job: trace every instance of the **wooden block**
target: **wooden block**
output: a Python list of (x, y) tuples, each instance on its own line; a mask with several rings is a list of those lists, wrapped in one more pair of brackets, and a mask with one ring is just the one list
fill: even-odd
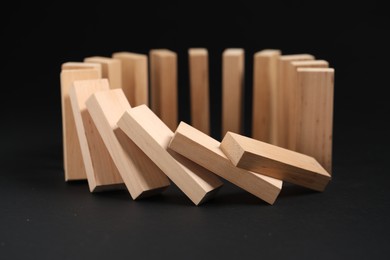
[(155, 49), (150, 51), (150, 62), (151, 84), (151, 107), (158, 117), (160, 117), (165, 124), (172, 130), (176, 129), (178, 122), (178, 105), (177, 90), (177, 57), (176, 53), (165, 49)]
[(222, 85), (222, 136), (228, 131), (241, 132), (242, 128), (242, 102), (244, 82), (244, 49), (227, 49), (223, 52)]
[(220, 144), (219, 142), (198, 130), (183, 122), (181, 122), (175, 133), (173, 138), (169, 145), (169, 149), (173, 150), (216, 174), (270, 204), (274, 203), (282, 187), (282, 181), (235, 167), (219, 148)]
[(123, 180), (133, 199), (149, 196), (160, 192), (166, 188), (169, 184), (169, 180), (161, 170), (117, 127), (117, 122), (126, 110), (131, 108), (121, 88), (116, 90), (103, 91), (95, 93), (87, 100), (86, 105), (89, 112), (102, 138), (104, 143), (108, 150)]
[(94, 63), (76, 62), (65, 62), (67, 63), (63, 63), (61, 67), (61, 70), (70, 70), (89, 69), (94, 69), (98, 70), (100, 74), (100, 79), (102, 75), (102, 66), (98, 64)]
[(111, 89), (115, 89), (123, 87), (122, 86), (122, 68), (121, 61), (119, 60), (114, 59), (106, 57), (95, 56), (93, 57), (89, 57), (84, 59), (84, 62), (89, 63), (95, 64), (99, 64), (101, 65), (102, 73), (102, 78), (107, 78), (109, 82)]
[(60, 75), (61, 87), (62, 124), (63, 130), (63, 149), (64, 163), (65, 179), (66, 181), (77, 180), (82, 180), (87, 178), (81, 151), (74, 118), (69, 95), (69, 91), (74, 81), (79, 80), (96, 79), (100, 78), (101, 74), (99, 70), (95, 68), (91, 69), (85, 69), (66, 69), (62, 71)]
[(85, 103), (88, 98), (95, 92), (109, 90), (109, 84), (107, 79), (99, 79), (97, 80), (91, 80), (75, 81), (69, 93), (76, 125), (81, 150), (89, 186), (91, 192), (124, 188), (123, 181), (94, 123), (90, 115), (87, 110)]
[(191, 122), (192, 126), (193, 126), (206, 134), (210, 134), (210, 118), (209, 101), (209, 76), (208, 57), (208, 53), (207, 49), (200, 49), (194, 48), (188, 50), (189, 56), (189, 73), (190, 83), (191, 105)]
[(148, 62), (147, 55), (145, 55), (127, 52), (119, 52), (112, 54), (113, 58), (121, 61), (122, 65), (122, 88), (128, 100), (132, 106), (137, 106), (143, 104), (149, 105), (148, 76)]
[(253, 82), (252, 127), (252, 138), (266, 142), (271, 142), (276, 137), (271, 136), (272, 129), (276, 127), (276, 107), (277, 62), (281, 54), (281, 50), (264, 50), (256, 53), (254, 56)]
[(256, 172), (311, 189), (319, 191), (323, 191), (331, 178), (328, 172), (312, 157), (279, 147), (247, 137), (228, 132), (221, 143), (220, 148), (232, 162), (235, 166)]
[(329, 172), (332, 173), (332, 140), (333, 118), (334, 88), (334, 69), (330, 68), (298, 68), (298, 92), (302, 96), (297, 110), (297, 118), (296, 141), (295, 145), (296, 151), (312, 156), (317, 159), (322, 166)]
[(175, 153), (168, 153), (167, 148), (170, 141), (173, 136), (173, 133), (147, 106), (143, 105), (126, 111), (117, 124), (139, 148), (146, 153), (149, 157), (191, 200), (196, 205), (198, 205), (213, 195), (217, 189), (223, 184), (217, 177), (207, 170)]

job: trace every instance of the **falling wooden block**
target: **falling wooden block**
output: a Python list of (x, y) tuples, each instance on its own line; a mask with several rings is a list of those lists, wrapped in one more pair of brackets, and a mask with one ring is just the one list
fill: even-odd
[(312, 157), (289, 150), (250, 138), (229, 132), (228, 132), (221, 143), (221, 149), (232, 162), (236, 166), (248, 170), (256, 172), (288, 182), (318, 191), (323, 191), (331, 178), (330, 174)]
[(208, 57), (208, 53), (207, 49), (194, 48), (188, 50), (189, 56), (189, 73), (190, 83), (191, 105), (191, 122), (192, 126), (193, 126), (206, 134), (210, 134), (210, 129), (209, 90), (209, 76)]
[(147, 106), (143, 105), (126, 111), (117, 124), (135, 144), (172, 180), (191, 200), (194, 204), (198, 205), (212, 196), (222, 183), (217, 177), (207, 170), (175, 153), (168, 153), (167, 148), (170, 141), (174, 134)]
[(117, 127), (117, 122), (126, 110), (131, 108), (121, 88), (113, 90), (97, 92), (90, 97), (86, 103), (87, 108), (98, 130), (101, 137), (123, 180), (133, 199), (149, 196), (162, 191), (169, 185), (169, 180), (161, 170)]
[(281, 54), (281, 50), (265, 50), (258, 52), (254, 55), (253, 82), (252, 127), (252, 138), (266, 142), (271, 142), (276, 138), (270, 135), (273, 133), (272, 129), (276, 127), (276, 106), (277, 62)]
[(160, 117), (165, 124), (172, 130), (176, 129), (178, 122), (178, 101), (177, 94), (178, 96), (177, 81), (177, 57), (176, 53), (165, 49), (156, 49), (150, 51), (150, 63), (151, 85), (151, 107), (158, 117)]
[(96, 80), (91, 80), (75, 81), (72, 88), (70, 89), (69, 94), (72, 106), (81, 150), (89, 186), (91, 192), (124, 188), (123, 181), (94, 123), (90, 115), (87, 110), (85, 103), (88, 98), (93, 94), (99, 91), (109, 90), (109, 84), (107, 79), (100, 79)]
[(101, 65), (102, 73), (102, 78), (107, 78), (109, 82), (111, 89), (121, 88), (122, 86), (122, 73), (121, 62), (118, 60), (106, 57), (95, 56), (93, 57), (89, 57), (84, 59), (84, 62), (89, 63), (95, 64), (99, 64)]
[(222, 137), (228, 131), (241, 132), (242, 126), (242, 100), (244, 88), (244, 49), (227, 49), (223, 52), (222, 85)]
[(270, 204), (274, 203), (282, 187), (282, 181), (259, 174), (235, 167), (219, 148), (220, 144), (219, 142), (198, 130), (183, 122), (181, 122), (175, 133), (175, 134), (168, 148), (182, 155), (232, 183)]
[(102, 66), (99, 64), (94, 63), (76, 62), (65, 62), (67, 63), (63, 63), (61, 67), (61, 70), (70, 70), (89, 69), (94, 69), (98, 70), (100, 74), (100, 79), (102, 75)]
[(65, 179), (66, 181), (75, 180), (81, 180), (87, 178), (81, 151), (76, 127), (69, 95), (69, 91), (74, 81), (79, 80), (97, 79), (101, 77), (101, 74), (99, 70), (95, 68), (90, 69), (84, 68), (86, 69), (63, 69), (60, 75), (61, 87), (62, 124), (63, 130), (63, 148)]
[(112, 55), (114, 59), (121, 61), (122, 67), (122, 88), (128, 100), (132, 106), (137, 106), (143, 104), (149, 105), (148, 76), (148, 66), (147, 55), (145, 55), (127, 52), (119, 52)]

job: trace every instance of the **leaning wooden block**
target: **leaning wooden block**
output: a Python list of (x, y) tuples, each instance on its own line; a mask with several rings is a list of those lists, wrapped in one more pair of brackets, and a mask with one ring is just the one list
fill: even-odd
[(117, 126), (117, 122), (125, 111), (131, 108), (121, 88), (116, 90), (103, 91), (95, 93), (87, 100), (86, 105), (89, 112), (97, 128), (102, 139), (133, 199), (144, 197), (158, 193), (165, 189), (169, 184), (169, 180), (161, 170), (138, 148), (136, 144), (131, 141)]
[(106, 57), (95, 56), (93, 57), (89, 57), (84, 59), (84, 62), (89, 63), (95, 64), (99, 64), (101, 65), (102, 73), (102, 78), (107, 78), (111, 89), (121, 88), (122, 86), (122, 68), (121, 61), (114, 59)]
[(235, 167), (219, 148), (220, 144), (219, 142), (198, 130), (183, 122), (181, 122), (175, 133), (169, 145), (169, 148), (211, 171), (223, 178), (263, 200), (270, 204), (274, 203), (282, 187), (282, 181), (259, 174)]
[(89, 186), (91, 192), (124, 188), (123, 181), (93, 121), (87, 110), (85, 103), (90, 96), (96, 92), (109, 90), (109, 84), (107, 79), (100, 79), (96, 80), (91, 80), (75, 81), (69, 93), (71, 102), (81, 149)]
[(311, 189), (319, 191), (323, 191), (331, 178), (328, 172), (312, 157), (289, 150), (266, 143), (254, 139), (229, 132), (225, 136), (221, 144), (220, 148), (232, 162), (235, 166), (263, 174)]
[(194, 204), (198, 205), (212, 196), (222, 183), (217, 177), (207, 170), (175, 153), (168, 153), (167, 148), (170, 141), (174, 134), (147, 106), (143, 105), (126, 111), (117, 124), (126, 134), (141, 150), (145, 152), (149, 157), (191, 200)]
[(65, 62), (67, 63), (63, 63), (61, 67), (61, 70), (70, 70), (89, 69), (95, 69), (99, 71), (100, 75), (101, 78), (102, 74), (102, 66), (99, 64), (94, 63), (78, 62)]

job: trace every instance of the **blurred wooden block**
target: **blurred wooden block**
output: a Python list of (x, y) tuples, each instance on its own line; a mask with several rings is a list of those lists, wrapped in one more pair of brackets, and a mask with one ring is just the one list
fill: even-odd
[(270, 204), (274, 203), (282, 187), (282, 181), (235, 167), (219, 148), (220, 144), (219, 142), (196, 129), (182, 122), (181, 122), (175, 133), (173, 138), (169, 145), (169, 149), (173, 150), (216, 174)]
[(69, 94), (72, 106), (81, 150), (89, 186), (91, 192), (116, 189), (125, 187), (121, 177), (100, 135), (90, 115), (87, 110), (85, 103), (88, 98), (93, 94), (99, 91), (109, 90), (109, 84), (107, 79), (99, 79), (97, 80), (91, 80), (75, 81), (72, 88), (70, 89)]
[(95, 64), (99, 64), (101, 65), (102, 73), (102, 78), (107, 78), (109, 82), (111, 89), (115, 89), (123, 87), (122, 86), (122, 73), (121, 62), (118, 60), (106, 57), (95, 56), (93, 57), (89, 57), (84, 59), (84, 62), (89, 63)]
[(117, 122), (126, 110), (131, 108), (121, 88), (113, 90), (97, 92), (90, 97), (86, 103), (87, 108), (105, 145), (109, 152), (123, 180), (133, 199), (149, 196), (163, 191), (169, 184), (169, 180), (161, 170), (117, 127)]
[(272, 129), (276, 127), (276, 101), (277, 67), (278, 59), (281, 54), (281, 50), (265, 50), (258, 52), (254, 55), (253, 82), (252, 126), (252, 138), (266, 142), (272, 142), (271, 140), (276, 139), (270, 135), (273, 133)]
[(223, 52), (222, 85), (222, 136), (228, 131), (241, 132), (242, 128), (242, 114), (243, 110), (242, 105), (242, 100), (244, 88), (244, 49), (227, 49)]
[(83, 68), (85, 69), (71, 69), (66, 66), (67, 68), (62, 70), (60, 75), (61, 87), (62, 124), (63, 130), (63, 151), (64, 161), (65, 181), (78, 180), (86, 179), (87, 178), (78, 137), (70, 99), (69, 95), (69, 91), (74, 81), (78, 80), (99, 79), (101, 75), (100, 71), (96, 67), (91, 69)]
[(312, 157), (266, 143), (250, 138), (229, 132), (225, 136), (221, 144), (220, 148), (232, 162), (236, 166), (248, 170), (256, 172), (285, 181), (311, 189), (319, 191), (323, 191), (331, 178), (330, 174)]
[(61, 67), (61, 70), (71, 70), (90, 69), (97, 69), (100, 74), (99, 78), (101, 78), (102, 74), (102, 66), (99, 64), (94, 63), (76, 62), (65, 62), (67, 63), (63, 63)]
[(121, 61), (122, 67), (122, 88), (128, 100), (132, 106), (137, 106), (143, 104), (149, 105), (148, 76), (148, 64), (147, 55), (133, 53), (127, 52), (119, 52), (112, 55), (114, 59)]
[(210, 134), (210, 127), (209, 90), (209, 76), (208, 57), (208, 53), (207, 49), (194, 48), (188, 50), (189, 58), (189, 73), (190, 83), (191, 105), (191, 122), (192, 126), (193, 126), (206, 134)]
[(173, 131), (177, 127), (178, 121), (178, 99), (177, 76), (178, 78), (177, 69), (177, 57), (176, 53), (165, 49), (155, 49), (150, 51), (150, 62), (151, 84), (151, 108), (158, 117)]
[(193, 203), (197, 205), (209, 198), (215, 193), (216, 189), (220, 187), (222, 183), (215, 175), (203, 168), (175, 153), (168, 153), (167, 148), (170, 141), (173, 136), (173, 133), (147, 106), (143, 105), (126, 111), (117, 124), (126, 134), (164, 173), (190, 198)]

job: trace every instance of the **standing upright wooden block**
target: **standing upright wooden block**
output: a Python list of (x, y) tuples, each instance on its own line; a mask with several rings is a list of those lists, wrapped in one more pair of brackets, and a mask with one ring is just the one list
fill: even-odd
[(241, 132), (242, 128), (242, 103), (244, 80), (244, 49), (227, 49), (223, 52), (222, 85), (222, 136), (228, 131)]
[(84, 62), (88, 63), (99, 64), (101, 65), (102, 69), (102, 78), (107, 78), (111, 89), (121, 88), (122, 86), (122, 76), (121, 61), (114, 59), (106, 57), (95, 56), (93, 57), (89, 57), (84, 59)]
[(148, 66), (147, 55), (133, 53), (127, 52), (119, 52), (113, 54), (113, 58), (121, 61), (122, 65), (122, 88), (128, 100), (132, 106), (137, 106), (143, 104), (149, 105), (148, 76)]
[(78, 137), (70, 99), (69, 95), (69, 91), (74, 81), (78, 80), (97, 79), (101, 77), (101, 73), (98, 69), (95, 68), (91, 69), (63, 69), (60, 75), (61, 87), (62, 124), (63, 130), (63, 149), (64, 163), (65, 179), (66, 181), (75, 180), (81, 180), (87, 178)]
[(94, 63), (78, 62), (65, 62), (67, 63), (63, 63), (61, 67), (61, 70), (69, 70), (88, 69), (95, 69), (99, 71), (101, 78), (102, 70), (102, 66), (99, 64)]
[(95, 92), (109, 90), (109, 84), (107, 79), (101, 79), (97, 80), (91, 80), (75, 81), (69, 93), (73, 111), (82, 154), (90, 191), (94, 192), (122, 188), (124, 187), (122, 179), (105, 145), (90, 115), (87, 110), (85, 103), (88, 98)]
[(209, 96), (209, 76), (208, 57), (208, 53), (207, 49), (198, 49), (194, 48), (189, 50), (189, 73), (190, 83), (191, 105), (191, 122), (192, 126), (193, 126), (206, 134), (210, 134), (210, 123)]
[(254, 56), (253, 81), (252, 128), (252, 137), (260, 141), (271, 142), (275, 137), (270, 135), (273, 133), (272, 129), (276, 127), (276, 106), (277, 62), (281, 54), (281, 50), (264, 50), (256, 53)]
[(118, 128), (117, 123), (125, 111), (131, 108), (121, 88), (113, 90), (97, 92), (90, 97), (86, 103), (87, 108), (99, 133), (113, 160), (123, 180), (133, 199), (144, 197), (158, 193), (165, 189), (169, 184), (169, 180), (159, 168)]
[(150, 62), (151, 84), (151, 108), (171, 130), (176, 129), (178, 121), (178, 108), (177, 69), (177, 57), (176, 53), (165, 49), (156, 49), (150, 51)]

